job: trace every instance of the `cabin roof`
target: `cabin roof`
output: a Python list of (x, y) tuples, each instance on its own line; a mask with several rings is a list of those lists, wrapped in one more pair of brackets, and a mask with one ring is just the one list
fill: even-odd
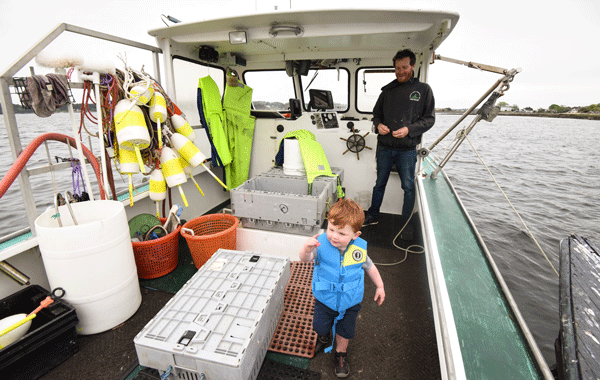
[[(419, 52), (435, 50), (454, 28), (460, 16), (456, 13), (444, 11), (414, 10), (387, 10), (345, 9), (347, 10), (291, 11), (282, 11), (270, 13), (260, 13), (187, 23), (180, 23), (167, 27), (149, 30), (149, 34), (159, 39), (170, 39), (183, 47), (197, 50), (204, 45), (212, 46), (219, 54), (230, 53), (235, 54), (249, 60), (273, 61), (326, 58), (344, 58), (391, 57), (396, 51), (406, 48)], [(233, 31), (246, 31), (248, 43), (234, 45), (229, 42), (229, 34)], [(271, 28), (275, 25), (301, 27), (301, 33), (281, 32), (274, 36)]]

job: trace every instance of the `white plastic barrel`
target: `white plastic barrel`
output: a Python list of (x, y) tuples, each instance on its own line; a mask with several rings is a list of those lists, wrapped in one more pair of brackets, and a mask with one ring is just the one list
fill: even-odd
[(108, 200), (102, 200), (70, 204), (78, 225), (74, 224), (67, 206), (60, 206), (59, 210), (62, 227), (58, 224), (54, 208), (50, 208), (36, 219), (35, 225), (39, 246), (51, 289), (60, 287), (65, 290), (64, 299), (75, 308), (79, 321), (76, 329), (79, 334), (86, 335), (106, 331), (122, 323), (134, 314), (141, 304), (141, 295), (127, 218), (121, 202)]
[(372, 195), (371, 191), (359, 191), (355, 200), (362, 208), (364, 210), (368, 210), (370, 207), (371, 203)]
[(291, 175), (306, 175), (306, 173), (299, 145), (299, 141), (296, 139), (284, 139), (284, 157), (283, 170), (284, 174)]

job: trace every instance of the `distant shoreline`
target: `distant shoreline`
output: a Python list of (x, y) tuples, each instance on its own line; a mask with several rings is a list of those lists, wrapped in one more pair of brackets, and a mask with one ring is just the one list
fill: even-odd
[[(501, 112), (497, 115), (502, 116), (520, 116), (537, 117), (560, 118), (576, 119), (589, 120), (600, 120), (600, 114), (583, 114), (561, 113), (533, 113), (511, 112)], [(465, 112), (455, 111), (439, 111), (438, 114), (461, 115)], [(476, 114), (475, 110), (472, 115)]]
[[(538, 117), (561, 118), (589, 120), (600, 120), (600, 114), (578, 113), (580, 114), (566, 113), (534, 113), (512, 112), (500, 112), (498, 116), (521, 116)], [(26, 109), (19, 105), (15, 105), (15, 114), (25, 114), (34, 113), (32, 109)], [(462, 115), (465, 111), (456, 111), (452, 110), (450, 111), (444, 110), (445, 111), (438, 110), (437, 114), (458, 115)], [(75, 103), (73, 106), (75, 112), (79, 113), (81, 108), (81, 104)], [(95, 105), (92, 103), (89, 107), (91, 112), (95, 111)], [(65, 108), (57, 109), (56, 112), (67, 112), (66, 107)], [(477, 112), (476, 110), (470, 114), (474, 116)], [(2, 115), (2, 110), (0, 105), (0, 115)]]
[(576, 119), (593, 120), (600, 120), (600, 114), (581, 114), (561, 113), (557, 114), (547, 113), (527, 113), (509, 112), (504, 113), (500, 113), (499, 115), (512, 116), (524, 116), (539, 117), (562, 118)]

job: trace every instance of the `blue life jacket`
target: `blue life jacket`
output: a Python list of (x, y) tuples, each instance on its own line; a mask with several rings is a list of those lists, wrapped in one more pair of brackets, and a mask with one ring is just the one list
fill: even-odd
[[(340, 312), (334, 322), (333, 334), (335, 338), (335, 324), (343, 318), (346, 310), (362, 301), (364, 292), (364, 271), (362, 267), (366, 261), (367, 253), (367, 242), (360, 237), (350, 242), (342, 257), (338, 248), (331, 245), (325, 233), (316, 238), (321, 244), (318, 249), (313, 272), (313, 281), (312, 288), (314, 297), (331, 309)], [(326, 352), (330, 351), (332, 347), (329, 347)]]

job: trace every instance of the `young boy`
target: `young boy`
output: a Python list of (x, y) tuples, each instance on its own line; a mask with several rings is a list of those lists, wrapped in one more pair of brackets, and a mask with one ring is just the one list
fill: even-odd
[[(375, 300), (380, 306), (385, 298), (384, 286), (379, 272), (367, 254), (367, 242), (359, 237), (364, 215), (361, 206), (349, 199), (342, 199), (334, 204), (327, 215), (328, 220), (327, 233), (308, 238), (299, 254), (301, 260), (305, 262), (315, 260), (312, 288), (315, 299), (313, 326), (318, 335), (317, 348), (327, 343), (326, 337), (333, 328), (336, 346), (335, 355), (336, 366), (335, 373), (337, 377), (347, 377), (349, 373), (346, 352), (349, 341), (354, 337), (356, 318), (361, 306), (364, 290), (364, 273), (365, 271), (376, 287)], [(324, 351), (329, 352), (333, 345)]]

